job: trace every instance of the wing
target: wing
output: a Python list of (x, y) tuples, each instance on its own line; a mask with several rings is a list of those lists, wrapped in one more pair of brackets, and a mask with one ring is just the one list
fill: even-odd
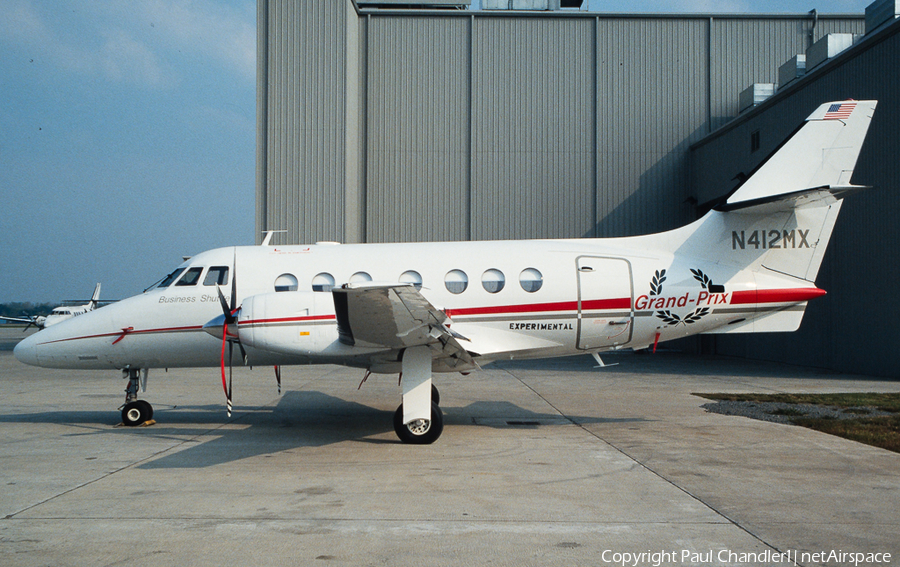
[(461, 344), (466, 338), (450, 330), (450, 321), (446, 314), (435, 307), (411, 284), (379, 284), (365, 283), (332, 290), (340, 341), (346, 345), (375, 346), (397, 349), (426, 345), (432, 348), (432, 357), (442, 359), (450, 367), (474, 365), (472, 355)]
[(0, 320), (10, 321), (11, 322), (30, 323), (34, 323), (34, 319), (18, 318), (12, 317), (0, 316)]

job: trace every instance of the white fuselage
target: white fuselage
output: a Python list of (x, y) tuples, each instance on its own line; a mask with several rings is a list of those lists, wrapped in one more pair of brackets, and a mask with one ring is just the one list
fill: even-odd
[[(143, 368), (219, 366), (222, 355), (222, 341), (204, 331), (203, 326), (222, 314), (217, 288), (231, 302), (232, 277), (236, 275), (238, 326), (249, 364), (337, 363), (368, 368), (379, 373), (400, 371), (395, 357), (379, 346), (347, 345), (339, 340), (330, 285), (398, 282), (421, 283), (421, 295), (450, 317), (450, 329), (465, 339), (461, 343), (480, 363), (503, 358), (553, 357), (623, 348), (641, 348), (692, 334), (742, 327), (765, 313), (802, 311), (806, 301), (823, 293), (811, 283), (753, 269), (763, 251), (751, 248), (710, 260), (692, 254), (696, 245), (690, 242), (705, 225), (699, 222), (682, 229), (639, 238), (387, 244), (229, 247), (204, 252), (183, 263), (179, 279), (37, 333), (17, 346), (16, 357), (32, 365), (69, 368)], [(723, 250), (735, 252), (730, 233), (720, 242)]]

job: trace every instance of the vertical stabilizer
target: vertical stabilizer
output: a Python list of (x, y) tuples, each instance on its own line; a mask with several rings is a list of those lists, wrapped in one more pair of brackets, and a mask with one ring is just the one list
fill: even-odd
[(842, 195), (863, 188), (849, 184), (876, 105), (876, 101), (845, 101), (824, 103), (809, 116), (803, 125), (751, 175), (718, 209), (724, 216), (723, 221), (727, 228), (725, 236), (730, 238), (732, 255), (753, 257), (750, 263), (769, 270), (811, 282), (815, 280), (840, 209)]
[(877, 101), (846, 101), (825, 103), (809, 116), (801, 128), (757, 169), (727, 200), (727, 205), (732, 206), (747, 202), (763, 200), (772, 197), (819, 187), (848, 185), (875, 109)]

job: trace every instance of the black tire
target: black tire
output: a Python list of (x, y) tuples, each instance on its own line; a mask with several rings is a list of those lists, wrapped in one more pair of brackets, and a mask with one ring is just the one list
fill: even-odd
[(142, 424), (151, 418), (153, 413), (152, 406), (147, 402), (142, 399), (127, 403), (122, 409), (122, 421), (125, 426), (137, 426)]
[(137, 400), (136, 403), (141, 404), (144, 409), (146, 410), (145, 421), (148, 421), (152, 419), (154, 414), (152, 406), (150, 403), (144, 400)]
[(440, 395), (438, 390), (434, 384), (432, 384), (432, 402), (436, 405), (440, 406)]
[(396, 434), (403, 443), (412, 444), (432, 444), (439, 438), (443, 430), (442, 413), (438, 405), (432, 402), (431, 409), (431, 421), (414, 422), (408, 425), (403, 423), (403, 407), (401, 403), (394, 415), (393, 422)]

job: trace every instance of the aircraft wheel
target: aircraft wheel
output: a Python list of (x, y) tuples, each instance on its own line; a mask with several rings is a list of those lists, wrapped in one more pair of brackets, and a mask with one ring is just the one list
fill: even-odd
[(438, 390), (434, 384), (432, 384), (432, 401), (435, 405), (439, 405), (440, 403), (440, 395)]
[(142, 399), (126, 403), (122, 410), (122, 420), (124, 425), (129, 426), (138, 426), (152, 418), (153, 410), (152, 405)]
[(430, 444), (435, 442), (440, 436), (443, 430), (442, 413), (438, 405), (432, 402), (431, 411), (431, 420), (418, 420), (408, 424), (403, 424), (403, 407), (401, 403), (394, 415), (393, 420), (395, 431), (402, 442), (410, 444)]

